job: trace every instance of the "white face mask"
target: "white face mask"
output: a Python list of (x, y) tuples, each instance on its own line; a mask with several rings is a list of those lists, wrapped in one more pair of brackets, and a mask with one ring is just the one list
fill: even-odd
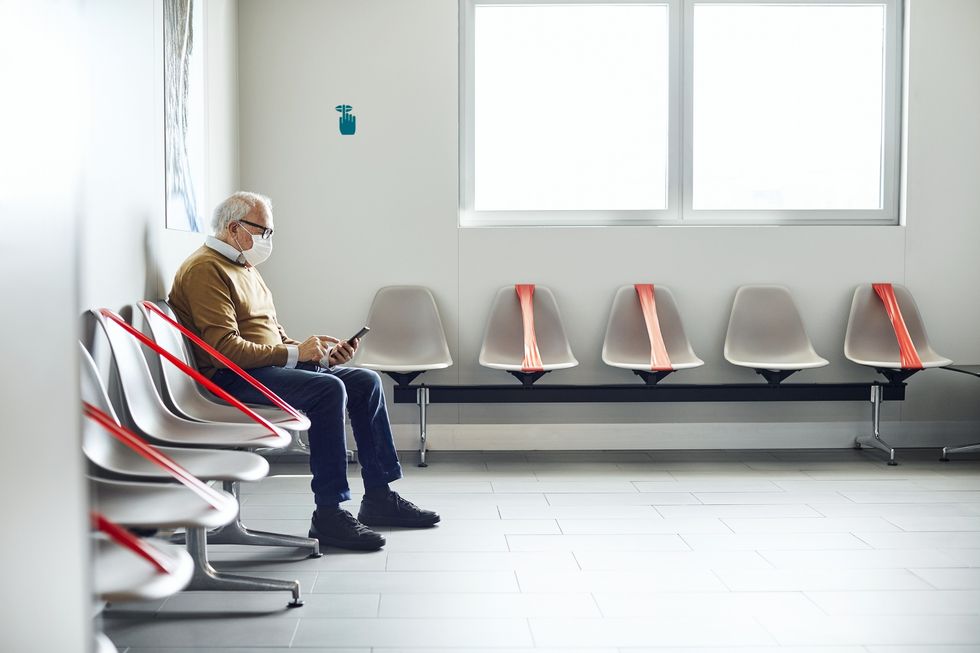
[(266, 261), (271, 255), (273, 248), (272, 238), (264, 239), (253, 234), (252, 237), (252, 247), (247, 250), (239, 250), (247, 263), (251, 266), (256, 267)]

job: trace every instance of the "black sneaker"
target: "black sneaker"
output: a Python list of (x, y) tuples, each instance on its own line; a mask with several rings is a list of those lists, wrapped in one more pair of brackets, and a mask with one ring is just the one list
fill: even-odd
[(365, 524), (372, 526), (391, 526), (415, 528), (423, 528), (433, 526), (440, 521), (440, 516), (432, 511), (424, 510), (404, 499), (397, 492), (389, 491), (388, 495), (383, 498), (363, 496), (358, 516), (358, 520)]
[(336, 512), (328, 513), (317, 510), (313, 513), (309, 537), (316, 539), (323, 545), (355, 550), (373, 551), (381, 549), (386, 541), (383, 536), (368, 528), (353, 517), (349, 512), (338, 508)]

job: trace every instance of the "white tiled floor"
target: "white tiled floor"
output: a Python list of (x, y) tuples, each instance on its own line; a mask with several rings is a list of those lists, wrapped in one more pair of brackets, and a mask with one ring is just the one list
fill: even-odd
[[(980, 650), (980, 460), (939, 463), (934, 451), (901, 452), (901, 466), (889, 469), (873, 451), (822, 450), (818, 451), (516, 452), (431, 454), (431, 467), (419, 470), (406, 455), (405, 478), (394, 486), (408, 498), (443, 514), (443, 525), (427, 531), (384, 529), (388, 544), (382, 552), (364, 554), (327, 550), (320, 560), (303, 559), (292, 551), (216, 546), (211, 551), (217, 567), (243, 573), (301, 580), (307, 602), (303, 608), (287, 611), (285, 595), (257, 593), (184, 593), (144, 606), (113, 605), (101, 619), (122, 653), (277, 653), (292, 648), (314, 653), (502, 652), (653, 653), (961, 653)], [(271, 478), (244, 488), (242, 514), (253, 528), (305, 534), (312, 505), (305, 462), (275, 461)], [(352, 468), (352, 486), (358, 491), (357, 468)]]

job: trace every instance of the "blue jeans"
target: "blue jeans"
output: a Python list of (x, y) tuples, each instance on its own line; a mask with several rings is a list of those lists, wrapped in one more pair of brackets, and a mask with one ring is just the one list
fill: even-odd
[[(337, 366), (328, 370), (311, 363), (301, 363), (294, 369), (273, 366), (249, 369), (249, 373), (292, 406), (303, 411), (312, 422), (309, 431), (310, 465), (313, 476), (311, 486), (318, 505), (335, 505), (351, 498), (347, 477), (347, 450), (344, 411), (348, 410), (357, 447), (362, 478), (366, 487), (382, 486), (401, 477), (402, 472), (393, 441), (380, 375), (372, 370)], [(230, 370), (223, 369), (216, 372), (211, 380), (244, 403), (271, 404), (264, 396)]]

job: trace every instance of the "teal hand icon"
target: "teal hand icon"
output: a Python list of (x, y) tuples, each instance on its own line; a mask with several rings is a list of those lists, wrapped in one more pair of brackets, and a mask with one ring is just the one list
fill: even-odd
[(350, 105), (338, 105), (334, 108), (342, 114), (339, 120), (339, 127), (341, 135), (354, 135), (356, 128), (356, 117), (349, 112), (353, 109)]

